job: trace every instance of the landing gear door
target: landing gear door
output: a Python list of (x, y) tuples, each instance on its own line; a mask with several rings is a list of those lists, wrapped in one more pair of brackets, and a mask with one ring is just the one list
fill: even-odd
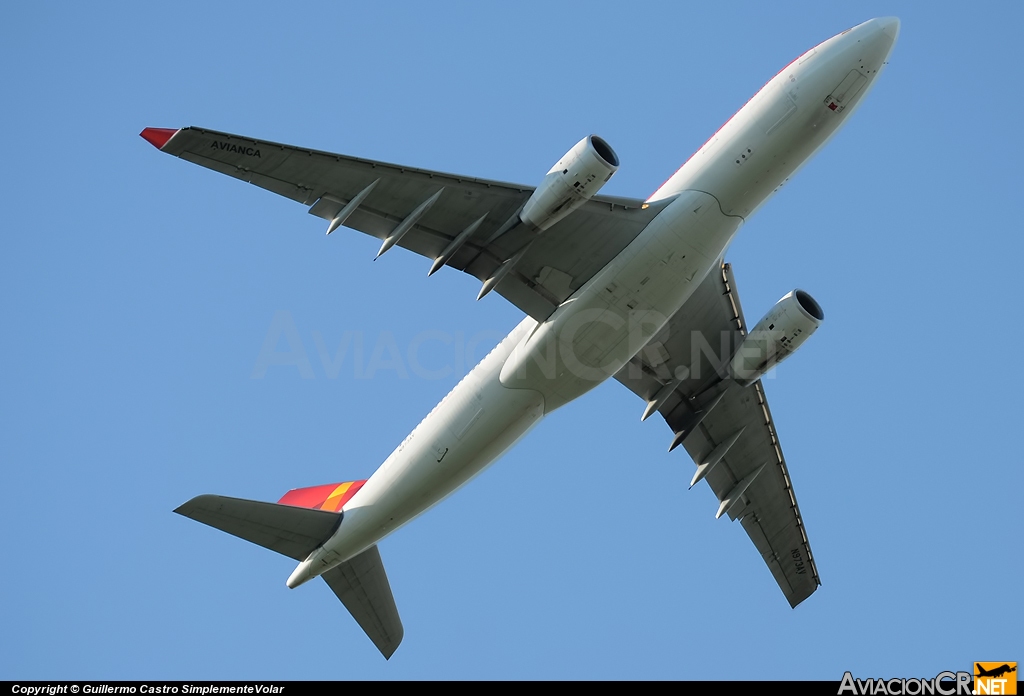
[(825, 100), (824, 104), (829, 109), (838, 113), (843, 111), (853, 100), (863, 88), (867, 82), (867, 78), (854, 68), (830, 94)]

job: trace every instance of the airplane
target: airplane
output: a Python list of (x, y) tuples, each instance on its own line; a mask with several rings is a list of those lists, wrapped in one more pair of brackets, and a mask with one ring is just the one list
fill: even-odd
[(798, 349), (825, 319), (820, 305), (804, 290), (790, 291), (751, 329), (743, 316), (732, 268), (723, 258), (741, 225), (848, 121), (886, 65), (901, 28), (897, 17), (871, 19), (818, 44), (785, 66), (646, 200), (599, 194), (620, 165), (613, 147), (595, 134), (581, 139), (533, 187), (425, 170), (275, 143), (194, 127), (179, 129), (146, 128), (140, 135), (162, 151), (298, 201), (327, 223), (328, 236), (343, 225), (382, 240), (377, 257), (399, 246), (429, 259), (429, 276), (448, 266), (481, 280), (479, 299), (495, 291), (527, 316), (427, 415), (368, 479), (290, 490), (276, 503), (200, 494), (174, 511), (297, 560), (286, 584), (291, 589), (322, 576), (385, 658), (391, 658), (405, 633), (378, 549), (378, 542), (455, 491), (496, 460), (549, 414), (613, 377), (644, 401), (642, 421), (658, 411), (672, 430), (670, 452), (682, 444), (696, 465), (690, 488), (705, 480), (720, 502), (715, 516), (739, 520), (792, 608), (816, 591), (820, 579), (760, 377)]
[(1004, 664), (991, 670), (987, 670), (976, 664), (977, 670), (976, 677), (990, 677), (997, 678), (1009, 673), (1016, 671), (1016, 666), (1011, 667), (1009, 664)]

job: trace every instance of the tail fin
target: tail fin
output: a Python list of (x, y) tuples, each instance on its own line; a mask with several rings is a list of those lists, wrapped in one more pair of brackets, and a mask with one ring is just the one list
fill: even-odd
[[(211, 495), (201, 495), (178, 507), (175, 512), (292, 558), (300, 562), (335, 533), (343, 515), (331, 511)], [(355, 557), (324, 573), (322, 577), (386, 659), (391, 657), (403, 639), (404, 631), (380, 555), (375, 545)], [(320, 502), (308, 507), (318, 507), (331, 498), (330, 493), (340, 485), (320, 487), (329, 489)], [(291, 494), (312, 489), (299, 489), (288, 493), (282, 500), (288, 499)]]
[(366, 482), (366, 480), (356, 481), (323, 485), (289, 490), (278, 502), (280, 504), (337, 512), (345, 505)]

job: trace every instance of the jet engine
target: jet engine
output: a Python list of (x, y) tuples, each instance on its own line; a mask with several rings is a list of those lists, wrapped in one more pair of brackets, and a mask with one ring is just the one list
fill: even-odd
[(590, 135), (580, 141), (561, 158), (550, 170), (525, 205), (520, 215), (520, 220), (527, 225), (542, 231), (547, 229), (589, 200), (609, 180), (619, 167), (619, 160), (616, 154), (604, 140), (595, 135)]
[(818, 327), (825, 317), (820, 306), (807, 292), (797, 289), (784, 296), (758, 323), (747, 335), (730, 361), (728, 375), (744, 387), (751, 384), (798, 349), (803, 343)]

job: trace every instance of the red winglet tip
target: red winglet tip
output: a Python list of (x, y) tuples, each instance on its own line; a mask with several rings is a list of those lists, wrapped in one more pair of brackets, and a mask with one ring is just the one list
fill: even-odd
[(145, 139), (157, 148), (162, 150), (166, 144), (178, 131), (178, 129), (152, 128), (146, 128), (139, 134)]

